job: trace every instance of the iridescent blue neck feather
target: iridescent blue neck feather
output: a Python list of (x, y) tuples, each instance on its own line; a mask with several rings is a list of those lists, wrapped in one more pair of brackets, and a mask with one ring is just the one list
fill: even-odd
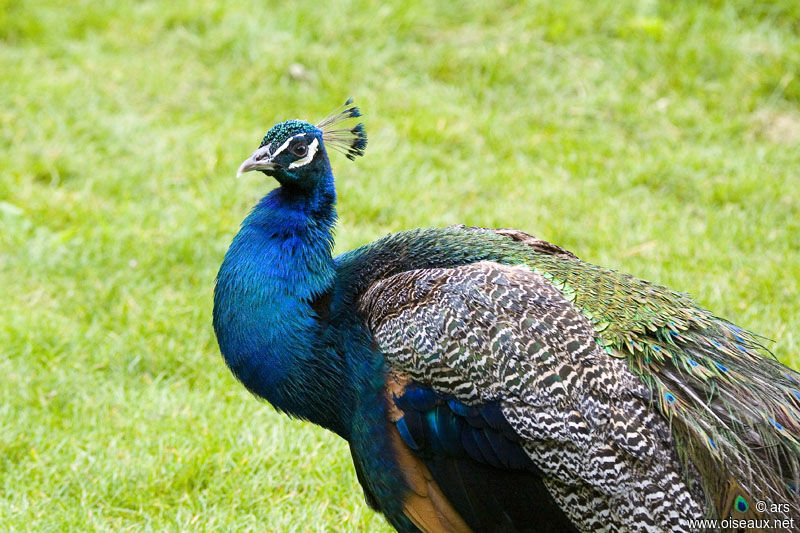
[(340, 416), (340, 398), (345, 379), (334, 357), (320, 357), (321, 326), (311, 306), (313, 301), (332, 287), (335, 275), (335, 266), (331, 255), (336, 217), (335, 204), (336, 197), (331, 170), (326, 157), (317, 185), (311, 192), (284, 185), (274, 190), (260, 201), (244, 221), (226, 255), (218, 275), (215, 295), (214, 324), (221, 350), (229, 367), (251, 392), (266, 399), (277, 408), (292, 415), (310, 420), (341, 434), (345, 433)]

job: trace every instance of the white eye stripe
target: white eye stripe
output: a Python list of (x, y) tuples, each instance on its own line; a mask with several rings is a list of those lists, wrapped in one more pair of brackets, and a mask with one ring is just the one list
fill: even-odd
[(298, 137), (301, 137), (305, 135), (305, 133), (300, 133), (287, 139), (281, 146), (276, 149), (274, 153), (271, 154), (271, 158), (274, 158), (284, 150), (286, 149), (292, 140)]
[(307, 164), (312, 161), (317, 151), (319, 144), (318, 139), (315, 137), (308, 147), (308, 152), (305, 157), (297, 160), (290, 164), (288, 168), (294, 168), (306, 165)]

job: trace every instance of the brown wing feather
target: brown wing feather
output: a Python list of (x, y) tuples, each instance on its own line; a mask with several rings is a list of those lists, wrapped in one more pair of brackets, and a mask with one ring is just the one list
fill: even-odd
[[(404, 510), (407, 517), (422, 531), (428, 533), (467, 533), (471, 530), (445, 497), (428, 469), (420, 459), (413, 455), (404, 443), (393, 423), (388, 426), (396, 459), (405, 481), (410, 489), (404, 501)], [(408, 379), (392, 373), (387, 380), (386, 393), (390, 422), (394, 422), (403, 416), (403, 412), (394, 405), (394, 397), (401, 395)]]

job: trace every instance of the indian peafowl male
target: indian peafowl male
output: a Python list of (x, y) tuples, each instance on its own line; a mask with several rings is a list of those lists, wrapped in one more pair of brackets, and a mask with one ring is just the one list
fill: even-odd
[(280, 183), (246, 217), (226, 254), (215, 284), (213, 324), (226, 364), (247, 389), (281, 411), (329, 429), (346, 440), (367, 502), (400, 531), (688, 531), (702, 528), (697, 519), (730, 519), (717, 527), (800, 528), (800, 376), (764, 352), (759, 337), (698, 307), (688, 295), (583, 261), (564, 249), (516, 230), (457, 227), (412, 230), (391, 235), (333, 258), (336, 192), (327, 149), (337, 149), (351, 159), (364, 153), (367, 138), (362, 125), (343, 127), (340, 122), (361, 115), (350, 101), (317, 125), (294, 119), (274, 125), (238, 172), (261, 171)]

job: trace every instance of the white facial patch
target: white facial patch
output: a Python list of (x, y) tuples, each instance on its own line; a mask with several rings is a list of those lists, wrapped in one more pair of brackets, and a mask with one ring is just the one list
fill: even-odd
[[(304, 166), (312, 161), (318, 149), (319, 143), (317, 138), (314, 138), (312, 142), (309, 145), (307, 154), (302, 158), (295, 161), (289, 165), (288, 169)], [(286, 146), (282, 146), (278, 151), (282, 150)]]
[(289, 138), (279, 147), (271, 154), (271, 158), (275, 157), (280, 153), (287, 148), (289, 144), (294, 138), (305, 134), (300, 134)]
[(305, 136), (307, 133), (301, 133), (293, 136), (289, 138), (272, 153), (270, 155), (272, 159), (279, 155), (282, 151), (286, 149), (292, 140), (296, 138)]

